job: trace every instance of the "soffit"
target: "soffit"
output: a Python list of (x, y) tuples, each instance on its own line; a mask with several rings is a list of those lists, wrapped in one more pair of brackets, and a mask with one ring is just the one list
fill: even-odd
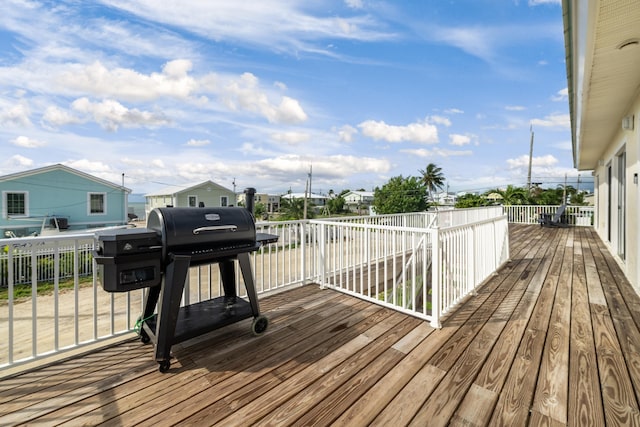
[(630, 45), (621, 49), (618, 47), (626, 41), (636, 39), (640, 42), (640, 4), (635, 0), (603, 0), (598, 3), (595, 31), (591, 56), (587, 53), (586, 57), (592, 60), (585, 64), (585, 78), (582, 95), (582, 114), (578, 160), (578, 169), (594, 169), (606, 148), (621, 128), (621, 120), (628, 112), (640, 86), (640, 44)]

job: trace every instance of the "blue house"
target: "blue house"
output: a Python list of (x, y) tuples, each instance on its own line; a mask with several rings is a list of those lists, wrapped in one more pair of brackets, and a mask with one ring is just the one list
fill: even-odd
[(0, 177), (1, 204), (0, 237), (15, 235), (20, 236), (35, 234), (48, 234), (44, 231), (75, 231), (89, 228), (122, 225), (127, 223), (128, 197), (132, 190), (60, 164), (21, 172)]

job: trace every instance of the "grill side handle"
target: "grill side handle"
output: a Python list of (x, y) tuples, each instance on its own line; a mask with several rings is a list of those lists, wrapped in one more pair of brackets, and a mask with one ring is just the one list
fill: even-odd
[(201, 227), (197, 228), (192, 231), (194, 235), (196, 235), (202, 232), (210, 232), (225, 231), (229, 231), (233, 232), (237, 231), (237, 226), (235, 225), (221, 225), (219, 226), (209, 226)]

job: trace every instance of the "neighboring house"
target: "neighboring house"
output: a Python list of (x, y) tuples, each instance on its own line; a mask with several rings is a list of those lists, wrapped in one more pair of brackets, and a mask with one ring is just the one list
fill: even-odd
[(309, 203), (313, 204), (316, 207), (324, 207), (328, 198), (327, 196), (320, 195), (312, 193), (311, 194), (299, 193), (289, 193), (281, 196), (281, 199), (289, 199), (287, 200), (296, 199), (303, 199), (307, 197)]
[(77, 230), (96, 227), (122, 225), (128, 222), (127, 212), (128, 196), (132, 190), (116, 184), (60, 164), (12, 174), (0, 177), (0, 189), (2, 193), (2, 215), (0, 221), (2, 236), (12, 233), (18, 236), (41, 232), (43, 224), (49, 226), (53, 217), (59, 218), (60, 229)]
[(178, 207), (197, 207), (201, 206), (212, 207), (219, 207), (234, 206), (236, 197), (235, 192), (209, 180), (204, 182), (172, 186), (166, 187), (154, 192), (145, 195), (146, 203), (145, 209), (147, 217), (150, 211), (157, 207), (165, 207), (169, 206)]
[(374, 197), (374, 193), (366, 191), (350, 191), (342, 196), (344, 198), (346, 207), (353, 212), (359, 212), (362, 210), (368, 210), (371, 205), (372, 205)]
[(594, 175), (595, 209), (594, 227), (638, 293), (640, 293), (640, 269), (638, 263), (640, 252), (640, 217), (640, 192), (638, 183), (640, 134), (639, 130), (640, 102), (640, 8), (636, 2), (624, 0), (593, 1), (563, 0), (563, 7), (568, 89), (574, 161), (575, 168), (582, 171), (592, 170)]
[[(280, 195), (273, 195), (265, 193), (256, 193), (254, 196), (254, 204), (260, 204), (264, 205), (267, 213), (273, 213), (279, 211), (280, 201)], [(246, 196), (244, 192), (237, 195), (237, 203), (240, 205), (245, 205), (245, 200)]]
[(433, 195), (434, 202), (438, 204), (438, 205), (447, 206), (451, 206), (455, 205), (457, 198), (458, 197), (454, 194), (446, 192), (440, 192)]

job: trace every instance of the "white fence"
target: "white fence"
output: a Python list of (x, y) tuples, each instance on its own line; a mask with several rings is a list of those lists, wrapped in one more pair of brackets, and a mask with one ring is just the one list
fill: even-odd
[[(507, 216), (510, 223), (538, 224), (542, 214), (548, 214), (553, 216), (558, 210), (559, 206), (555, 205), (511, 205), (511, 206), (501, 206)], [(579, 226), (593, 226), (594, 209), (593, 206), (579, 206), (567, 205), (560, 221), (568, 225)]]
[[(339, 218), (321, 221), (298, 221), (258, 223), (256, 231), (279, 235), (278, 242), (264, 247), (251, 255), (257, 293), (265, 295), (309, 283), (319, 283), (425, 319), (438, 327), (442, 316), (469, 294), (508, 258), (507, 218), (499, 207), (410, 214)], [(0, 370), (131, 332), (143, 308), (144, 292), (108, 293), (101, 288), (98, 270), (89, 255), (93, 249), (93, 236), (81, 234), (0, 240)], [(216, 264), (191, 268), (183, 300), (185, 305), (221, 295), (221, 280)], [(528, 210), (508, 211), (509, 217), (519, 217)], [(239, 292), (245, 288), (238, 272)], [(27, 292), (23, 297), (18, 294), (18, 290)]]
[[(329, 221), (310, 221), (311, 225), (317, 229), (318, 242), (319, 284), (428, 320), (435, 328), (440, 326), (441, 318), (464, 298), (474, 292), (476, 288), (502, 265), (509, 257), (507, 219), (499, 208), (450, 211), (422, 214), (431, 226), (418, 228), (368, 224), (363, 222), (333, 220)], [(449, 224), (443, 227), (435, 224)]]

